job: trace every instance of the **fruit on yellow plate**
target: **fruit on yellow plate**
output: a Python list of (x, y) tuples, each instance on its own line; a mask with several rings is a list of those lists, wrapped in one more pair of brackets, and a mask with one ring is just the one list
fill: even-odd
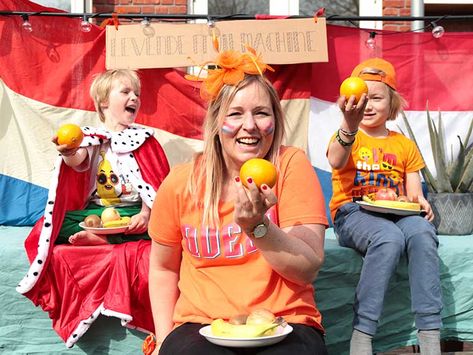
[(74, 124), (62, 124), (59, 128), (56, 134), (58, 138), (57, 139), (59, 145), (66, 144), (69, 149), (75, 148), (79, 147), (83, 139), (84, 135), (81, 129), (78, 125)]
[(395, 191), (393, 189), (385, 187), (386, 188), (380, 188), (375, 194), (375, 199), (376, 201), (383, 200), (389, 200), (393, 201), (397, 200), (397, 195)]
[(349, 77), (343, 81), (340, 87), (340, 96), (345, 96), (347, 101), (350, 99), (351, 95), (355, 95), (355, 104), (359, 101), (363, 93), (368, 94), (368, 89), (367, 85), (364, 80), (358, 77)]
[(410, 202), (386, 200), (375, 200), (365, 195), (362, 200), (373, 205), (383, 207), (390, 208), (403, 209), (408, 210), (419, 211), (421, 210), (420, 205), (419, 203)]
[(275, 166), (270, 162), (264, 159), (258, 158), (253, 158), (248, 160), (241, 166), (240, 171), (240, 177), (241, 181), (244, 186), (248, 187), (247, 183), (247, 179), (251, 177), (258, 188), (263, 184), (267, 184), (271, 189), (275, 184), (277, 180), (277, 170)]
[(101, 218), (97, 215), (93, 214), (88, 216), (84, 219), (84, 222), (85, 226), (93, 228), (100, 228), (102, 224)]
[(259, 324), (255, 325), (251, 324), (250, 325), (246, 324), (238, 325), (232, 324), (221, 319), (215, 319), (211, 324), (211, 331), (214, 336), (224, 337), (231, 338), (253, 338), (275, 334), (274, 333), (275, 328), (279, 326), (279, 323)]
[(397, 197), (397, 201), (404, 202), (411, 202), (408, 197), (404, 195), (401, 195)]

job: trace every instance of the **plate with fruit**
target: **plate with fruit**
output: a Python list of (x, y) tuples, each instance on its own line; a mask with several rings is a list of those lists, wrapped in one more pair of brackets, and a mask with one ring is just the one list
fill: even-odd
[(383, 188), (372, 194), (364, 195), (362, 201), (356, 201), (360, 206), (365, 209), (373, 212), (393, 214), (404, 216), (411, 215), (417, 215), (423, 212), (419, 203), (409, 201), (409, 199), (405, 196), (398, 196), (394, 190), (387, 188)]
[(199, 333), (212, 343), (222, 346), (233, 347), (255, 347), (268, 346), (282, 341), (294, 329), (281, 317), (275, 317), (271, 312), (264, 309), (259, 309), (246, 316), (240, 315), (232, 318), (228, 321), (221, 319), (216, 319), (209, 325), (205, 326), (199, 330)]
[(79, 226), (84, 229), (96, 234), (117, 234), (125, 232), (128, 228), (131, 218), (127, 216), (122, 218), (119, 213), (114, 207), (109, 207), (104, 209), (100, 217), (94, 214), (87, 216), (83, 221), (79, 223)]

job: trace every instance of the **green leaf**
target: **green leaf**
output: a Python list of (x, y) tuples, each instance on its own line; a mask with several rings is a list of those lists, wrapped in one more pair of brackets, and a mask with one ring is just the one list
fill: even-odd
[[(456, 192), (461, 180), (462, 176), (464, 172), (465, 162), (465, 148), (461, 139), (460, 136), (457, 136), (460, 144), (460, 148), (459, 153), (457, 159), (453, 159), (453, 155), (452, 157), (451, 163), (448, 170), (448, 174), (450, 177), (450, 182), (453, 190)], [(451, 153), (453, 154), (453, 148)]]
[[(421, 171), (422, 176), (427, 187), (430, 192), (437, 192), (439, 189), (439, 187), (431, 171), (426, 164), (425, 166)], [(425, 159), (420, 149), (412, 129), (404, 112), (402, 110), (401, 114), (406, 127), (410, 138), (413, 140), (417, 147), (425, 163)], [(400, 131), (404, 134), (402, 130)]]
[(460, 192), (464, 193), (473, 191), (473, 142), (470, 146), (465, 149), (464, 154), (465, 155), (464, 162), (464, 167), (463, 172), (457, 187), (456, 192)]
[(445, 142), (443, 126), (441, 116), (439, 112), (438, 130), (434, 121), (430, 116), (428, 109), (427, 110), (427, 120), (434, 161), (436, 169), (436, 179), (438, 184), (438, 188), (436, 192), (453, 192), (447, 172), (448, 168), (446, 161), (445, 154)]
[[(429, 191), (432, 192), (461, 192), (459, 193), (473, 192), (473, 142), (468, 145), (470, 138), (473, 133), (473, 118), (471, 122), (464, 140), (457, 135), (460, 147), (458, 155), (454, 156), (453, 143), (450, 147), (448, 157), (446, 148), (445, 129), (443, 123), (441, 112), (439, 112), (437, 125), (430, 114), (427, 103), (426, 111), (428, 128), (433, 158), (437, 174), (435, 178), (427, 165), (421, 170), (422, 175)], [(406, 115), (402, 111), (402, 117), (408, 132), (409, 137), (413, 140), (420, 152), (418, 143), (415, 137)]]

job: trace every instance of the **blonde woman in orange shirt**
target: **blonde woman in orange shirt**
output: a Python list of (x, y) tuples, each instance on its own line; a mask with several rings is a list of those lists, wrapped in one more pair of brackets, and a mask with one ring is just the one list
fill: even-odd
[[(314, 170), (303, 151), (295, 148), (282, 146), (284, 131), (284, 117), (276, 91), (262, 73), (268, 68), (252, 50), (243, 54), (233, 51), (227, 51), (220, 54), (217, 60), (217, 69), (211, 71), (201, 87), (201, 96), (209, 101), (208, 113), (204, 123), (204, 150), (190, 163), (174, 167), (159, 189), (151, 214), (149, 232), (153, 240), (150, 258), (149, 288), (158, 347), (153, 354), (279, 354), (301, 353), (308, 354), (326, 354), (321, 317), (314, 300), (313, 282), (324, 260), (324, 236), (327, 223), (320, 184)], [(211, 343), (199, 334), (199, 329), (219, 318), (226, 320), (262, 308), (268, 309), (277, 316), (282, 316), (295, 329), (284, 340), (269, 347), (242, 348), (223, 347)], [(247, 179), (248, 189), (243, 185), (239, 175), (241, 165), (250, 158), (264, 158), (275, 164), (279, 175), (276, 185), (272, 188), (265, 184), (258, 188), (251, 177)]]

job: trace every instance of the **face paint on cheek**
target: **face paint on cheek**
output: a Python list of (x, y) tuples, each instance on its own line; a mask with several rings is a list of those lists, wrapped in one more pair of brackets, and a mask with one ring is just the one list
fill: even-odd
[(275, 129), (275, 125), (273, 121), (269, 121), (269, 122), (262, 123), (258, 123), (258, 127), (262, 133), (262, 134), (266, 136), (271, 134), (273, 133)]
[(235, 135), (238, 130), (240, 129), (241, 125), (235, 126), (226, 122), (224, 122), (221, 129), (222, 132), (227, 135)]

